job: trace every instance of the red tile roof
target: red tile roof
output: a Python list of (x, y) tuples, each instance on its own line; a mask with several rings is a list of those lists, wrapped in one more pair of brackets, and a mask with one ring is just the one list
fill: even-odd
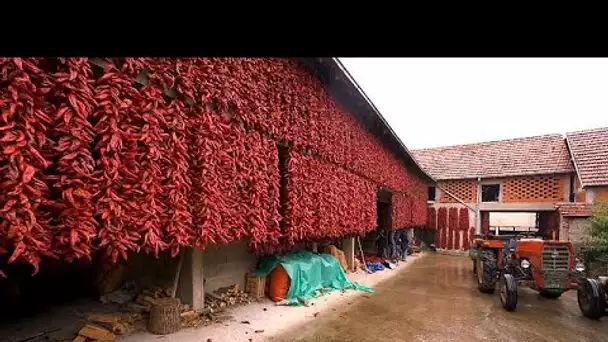
[(592, 208), (590, 204), (584, 203), (557, 203), (556, 207), (562, 216), (567, 217), (588, 217), (592, 215)]
[(569, 173), (574, 171), (569, 156), (567, 148), (562, 135), (557, 134), (539, 136), (444, 147), (411, 151), (416, 159), (426, 171), (438, 180), (505, 177), (514, 176)]
[(566, 135), (568, 144), (583, 187), (592, 186), (608, 186), (608, 127), (568, 133)]

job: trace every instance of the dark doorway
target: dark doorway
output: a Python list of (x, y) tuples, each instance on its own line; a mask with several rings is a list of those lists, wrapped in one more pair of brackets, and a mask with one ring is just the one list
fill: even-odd
[(378, 236), (377, 247), (377, 256), (383, 256), (387, 255), (388, 251), (388, 233), (391, 226), (391, 206), (389, 203), (381, 202), (377, 202), (377, 227), (376, 231)]
[(391, 209), (392, 193), (385, 189), (378, 189), (376, 207), (377, 211), (376, 222), (376, 229), (366, 234), (361, 240), (363, 250), (367, 254), (382, 256), (387, 252), (388, 246), (388, 237), (387, 230), (391, 228)]

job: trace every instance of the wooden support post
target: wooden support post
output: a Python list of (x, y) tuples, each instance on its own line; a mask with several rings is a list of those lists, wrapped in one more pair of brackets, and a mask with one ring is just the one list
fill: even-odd
[(196, 248), (188, 248), (182, 252), (184, 259), (180, 274), (178, 286), (178, 295), (182, 302), (191, 305), (192, 309), (196, 311), (200, 311), (204, 309), (204, 296), (203, 273), (203, 250)]
[(343, 240), (343, 252), (344, 252), (348, 267), (351, 271), (355, 270), (355, 239), (354, 237), (350, 237)]

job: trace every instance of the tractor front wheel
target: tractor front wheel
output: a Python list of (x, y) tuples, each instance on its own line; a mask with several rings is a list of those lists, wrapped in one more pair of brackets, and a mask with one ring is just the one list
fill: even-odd
[(485, 250), (481, 250), (478, 255), (477, 260), (476, 272), (477, 274), (478, 288), (480, 292), (485, 293), (493, 293), (495, 289), (497, 280), (497, 256), (495, 251), (490, 249)]
[(503, 308), (508, 311), (514, 311), (516, 308), (518, 299), (517, 288), (517, 283), (514, 278), (511, 274), (505, 274), (501, 277), (500, 286), (500, 298)]
[(583, 279), (579, 284), (577, 292), (577, 296), (579, 307), (584, 316), (593, 319), (599, 319), (605, 314), (605, 294), (600, 282), (595, 279)]

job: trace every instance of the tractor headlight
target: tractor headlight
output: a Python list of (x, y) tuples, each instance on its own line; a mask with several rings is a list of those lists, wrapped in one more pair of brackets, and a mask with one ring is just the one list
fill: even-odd
[(525, 269), (528, 269), (530, 266), (530, 262), (526, 259), (522, 259), (521, 263), (521, 267)]
[(579, 260), (578, 259), (575, 266), (575, 270), (578, 272), (583, 272), (585, 270), (585, 266), (584, 263)]

